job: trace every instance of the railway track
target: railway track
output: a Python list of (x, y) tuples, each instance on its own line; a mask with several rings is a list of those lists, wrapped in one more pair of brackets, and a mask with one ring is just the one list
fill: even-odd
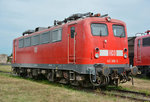
[(116, 96), (114, 97), (119, 97), (132, 100), (134, 101), (143, 102), (150, 102), (150, 95), (149, 95), (145, 93), (137, 92), (133, 91), (121, 90), (113, 90), (109, 91), (105, 90), (107, 91), (101, 91), (100, 93), (105, 95)]
[[(102, 90), (99, 88), (94, 89), (90, 88), (82, 88), (84, 87), (80, 88), (82, 87), (71, 86), (70, 88), (72, 88), (76, 90), (87, 92), (93, 93), (99, 95), (104, 95), (118, 97), (122, 98), (127, 99), (138, 102), (150, 102), (150, 94), (148, 94), (140, 92), (131, 91), (116, 89)], [(16, 75), (11, 73), (11, 72), (0, 71), (0, 73), (11, 74), (14, 76), (16, 76)]]
[(83, 89), (79, 88), (81, 89), (76, 88), (77, 90), (81, 90), (89, 93), (89, 92), (99, 95), (106, 95), (104, 96), (108, 95), (106, 96), (119, 97), (125, 99), (126, 99), (137, 102), (150, 102), (150, 95), (145, 93), (137, 92), (133, 91), (121, 90), (114, 89), (108, 90), (102, 90), (99, 88), (92, 90), (94, 89), (81, 88)]
[(11, 74), (11, 72), (0, 71), (0, 73)]
[[(150, 94), (148, 94), (140, 92), (133, 91), (123, 90), (117, 89), (119, 90), (114, 89), (114, 91), (117, 91), (127, 93), (137, 94), (140, 95), (150, 97)], [(112, 90), (113, 90), (113, 89), (112, 88)]]

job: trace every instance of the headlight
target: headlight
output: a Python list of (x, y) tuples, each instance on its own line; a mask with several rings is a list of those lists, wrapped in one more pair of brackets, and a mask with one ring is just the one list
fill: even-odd
[(127, 54), (124, 54), (124, 58), (126, 59), (128, 57)]
[(127, 48), (124, 48), (124, 52), (127, 52)]
[(96, 52), (99, 52), (99, 48), (97, 46), (95, 49)]
[(99, 54), (95, 54), (95, 58), (99, 58)]

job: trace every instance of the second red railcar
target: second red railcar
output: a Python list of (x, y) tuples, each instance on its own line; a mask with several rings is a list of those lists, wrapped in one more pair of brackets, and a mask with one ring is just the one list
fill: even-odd
[(134, 65), (137, 66), (142, 73), (142, 74), (146, 74), (146, 75), (150, 76), (150, 37), (149, 33), (150, 31), (149, 29), (146, 33), (148, 34), (146, 35), (144, 35), (136, 38), (134, 44)]

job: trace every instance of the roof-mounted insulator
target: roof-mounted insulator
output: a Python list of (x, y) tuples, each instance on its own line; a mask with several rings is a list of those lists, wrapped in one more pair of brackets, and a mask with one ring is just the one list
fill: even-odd
[(61, 25), (61, 24), (69, 22), (75, 20), (82, 18), (89, 17), (107, 17), (108, 15), (109, 14), (102, 15), (99, 13), (98, 13), (94, 15), (92, 14), (94, 13), (89, 12), (87, 13), (82, 13), (84, 14), (80, 13), (74, 14), (70, 16), (67, 18), (66, 18), (62, 21), (54, 20), (54, 25), (56, 26), (57, 25)]
[(72, 15), (67, 18), (66, 18), (62, 21), (60, 21), (54, 20), (54, 25), (61, 25), (62, 23), (66, 23), (70, 21), (76, 20), (80, 18), (86, 17), (90, 17), (93, 16), (93, 13), (89, 12), (87, 13), (82, 14), (80, 13), (74, 14)]
[(28, 30), (22, 33), (23, 37), (25, 34), (30, 34), (36, 32), (33, 30)]
[(103, 14), (105, 15), (101, 15), (100, 17), (107, 17), (109, 15), (107, 14)]
[(150, 30), (148, 30), (144, 33), (147, 33), (148, 36), (150, 32)]
[(57, 21), (55, 19), (54, 21), (54, 25), (57, 25)]
[(98, 13), (93, 16), (95, 17), (100, 17), (101, 16), (100, 13)]
[(93, 16), (93, 13), (89, 12), (87, 13), (82, 14), (80, 13), (74, 14), (66, 19), (67, 20), (77, 20), (77, 19), (85, 17), (89, 17)]
[(136, 33), (135, 36), (141, 36), (145, 35), (145, 33)]
[(111, 17), (107, 16), (107, 17), (104, 18), (109, 22), (111, 21)]

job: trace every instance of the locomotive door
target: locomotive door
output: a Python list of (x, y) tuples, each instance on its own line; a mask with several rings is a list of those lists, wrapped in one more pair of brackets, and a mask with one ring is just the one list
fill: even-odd
[(73, 25), (69, 25), (68, 29), (69, 27), (68, 31), (68, 35), (69, 33), (68, 38), (68, 50), (69, 54), (68, 52), (69, 59), (68, 57), (68, 63), (75, 64), (75, 56), (76, 58), (75, 54), (75, 50), (76, 38), (75, 39), (76, 35), (75, 37), (76, 33), (76, 29), (75, 31), (76, 27), (76, 25), (75, 24)]
[(142, 40), (138, 39), (137, 52), (137, 61), (141, 61), (141, 41)]

